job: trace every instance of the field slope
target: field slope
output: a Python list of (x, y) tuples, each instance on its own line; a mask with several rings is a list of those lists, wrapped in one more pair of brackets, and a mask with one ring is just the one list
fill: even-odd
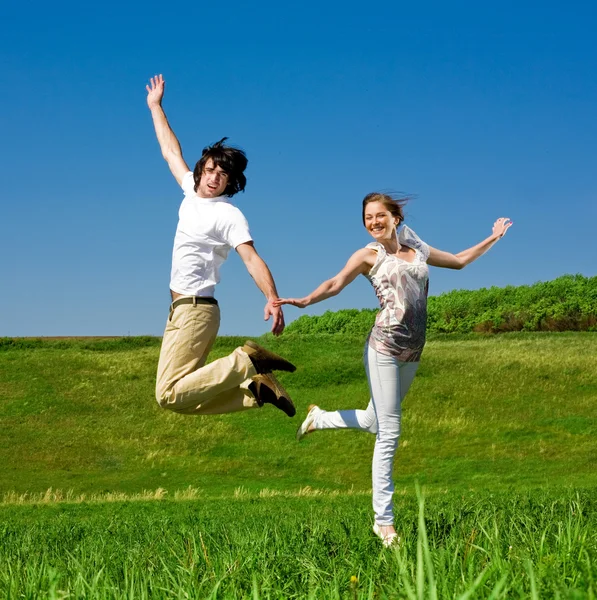
[[(419, 375), (404, 405), (403, 432), (396, 468), (396, 524), (402, 541), (398, 547), (384, 551), (371, 532), (370, 467), (373, 437), (355, 432), (318, 432), (297, 445), (293, 434), (309, 402), (335, 408), (364, 407), (369, 397), (361, 363), (362, 337), (337, 335), (266, 337), (261, 341), (298, 365), (297, 373), (280, 376), (298, 404), (299, 418), (290, 419), (271, 407), (238, 414), (199, 418), (178, 416), (161, 410), (152, 398), (159, 343), (155, 338), (100, 340), (0, 340), (0, 598), (96, 599), (315, 598), (594, 598), (597, 594), (597, 410), (597, 333), (515, 334), (496, 336), (439, 337), (428, 342)], [(244, 340), (239, 338), (221, 338), (212, 357), (222, 356)]]
[[(294, 433), (310, 402), (326, 408), (365, 407), (369, 397), (361, 359), (362, 339), (345, 336), (289, 336), (261, 341), (298, 364), (297, 373), (279, 375), (298, 405), (298, 417), (290, 419), (272, 407), (235, 414), (210, 417), (183, 417), (160, 409), (153, 398), (154, 375), (160, 343), (156, 338), (87, 341), (4, 341), (0, 346), (0, 493), (40, 493), (49, 488), (88, 494), (107, 492), (137, 493), (162, 487), (170, 492), (192, 487), (210, 495), (230, 493), (240, 487), (250, 490), (298, 490), (304, 486), (329, 490), (369, 490), (373, 437), (357, 432), (318, 432), (297, 445)], [(440, 337), (427, 343), (419, 373), (404, 404), (402, 436), (395, 473), (398, 488), (411, 489), (415, 480), (431, 489), (502, 489), (510, 487), (596, 486), (597, 442), (597, 333), (515, 333), (495, 336)], [(223, 355), (242, 342), (241, 338), (220, 338), (212, 357)]]

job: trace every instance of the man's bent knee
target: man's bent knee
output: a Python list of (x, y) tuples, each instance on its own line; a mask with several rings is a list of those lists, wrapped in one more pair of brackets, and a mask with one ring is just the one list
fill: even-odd
[(172, 389), (162, 389), (158, 387), (156, 391), (155, 395), (157, 402), (162, 408), (172, 410), (173, 406), (170, 402), (172, 395)]

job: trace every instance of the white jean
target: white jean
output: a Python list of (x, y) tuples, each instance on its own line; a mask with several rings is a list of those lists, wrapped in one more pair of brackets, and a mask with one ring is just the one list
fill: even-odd
[(392, 499), (394, 488), (392, 477), (394, 458), (397, 449), (401, 426), (401, 404), (415, 376), (419, 362), (402, 362), (391, 356), (379, 353), (367, 344), (365, 348), (364, 359), (371, 394), (371, 398), (366, 410), (344, 410), (331, 412), (322, 411), (313, 422), (315, 430), (348, 428), (362, 430), (376, 435), (372, 466), (373, 507), (377, 524), (383, 526), (393, 524), (394, 517)]

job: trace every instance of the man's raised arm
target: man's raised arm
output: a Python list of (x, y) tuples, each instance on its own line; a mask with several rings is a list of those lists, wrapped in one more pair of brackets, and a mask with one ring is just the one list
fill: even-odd
[(161, 74), (150, 79), (150, 85), (146, 85), (148, 107), (150, 109), (156, 134), (163, 156), (176, 180), (180, 185), (183, 177), (190, 169), (183, 158), (180, 144), (169, 124), (161, 105), (162, 100), (164, 93), (165, 82)]

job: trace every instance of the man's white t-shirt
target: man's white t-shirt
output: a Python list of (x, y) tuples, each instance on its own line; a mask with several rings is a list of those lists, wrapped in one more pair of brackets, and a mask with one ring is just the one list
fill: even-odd
[(194, 190), (193, 172), (188, 171), (182, 179), (181, 186), (185, 195), (179, 210), (179, 219), (174, 242), (170, 288), (174, 292), (185, 295), (213, 297), (216, 284), (220, 281), (219, 271), (230, 250), (241, 244), (252, 241), (247, 220), (239, 209), (230, 203), (228, 197), (205, 198), (199, 197)]

